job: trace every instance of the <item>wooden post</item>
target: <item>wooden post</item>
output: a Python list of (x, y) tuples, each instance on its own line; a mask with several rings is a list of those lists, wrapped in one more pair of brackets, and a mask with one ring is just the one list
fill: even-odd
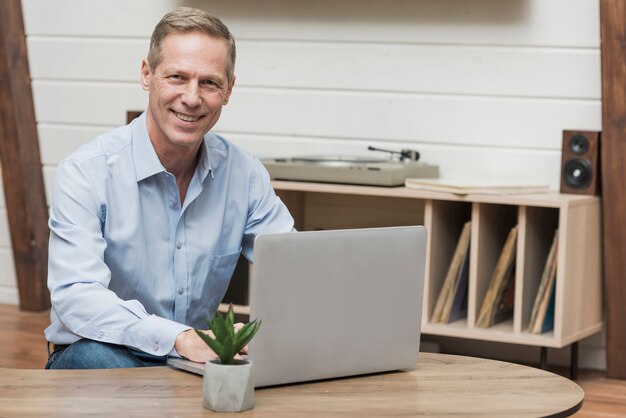
[(602, 88), (602, 131), (601, 148), (604, 255), (605, 296), (607, 332), (607, 376), (611, 378), (626, 378), (626, 291), (626, 3), (622, 0), (600, 0), (601, 34)]
[(19, 291), (21, 309), (34, 311), (47, 309), (51, 306), (46, 284), (47, 274), (47, 245), (49, 232), (47, 225), (47, 210), (31, 86), (21, 4), (21, 0), (2, 0), (0, 4), (0, 157), (15, 267)]

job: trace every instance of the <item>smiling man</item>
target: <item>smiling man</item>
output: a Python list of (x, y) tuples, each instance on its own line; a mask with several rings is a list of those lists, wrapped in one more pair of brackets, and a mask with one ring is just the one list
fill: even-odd
[(50, 213), (50, 242), (48, 284), (52, 298), (51, 323), (44, 333), (52, 348), (46, 368), (107, 368), (163, 365), (170, 354), (204, 362), (214, 355), (192, 329), (205, 327), (205, 319), (213, 315), (223, 297), (240, 254), (252, 261), (253, 240), (258, 234), (293, 231), (293, 219), (273, 190), (267, 172), (257, 159), (210, 131), (219, 119), (223, 106), (227, 104), (234, 86), (235, 42), (227, 27), (218, 19), (205, 11), (189, 8), (179, 8), (165, 15), (153, 32), (148, 56), (141, 64), (141, 85), (149, 94), (147, 111), (130, 124), (103, 135), (77, 150), (59, 165)]

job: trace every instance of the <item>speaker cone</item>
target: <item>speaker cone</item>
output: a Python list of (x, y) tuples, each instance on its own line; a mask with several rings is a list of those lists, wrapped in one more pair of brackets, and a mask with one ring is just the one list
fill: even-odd
[(588, 151), (590, 146), (589, 139), (585, 136), (581, 134), (576, 134), (570, 138), (569, 145), (569, 149), (574, 153), (578, 155), (584, 154)]
[(572, 158), (567, 161), (564, 167), (563, 172), (565, 183), (569, 186), (575, 188), (584, 188), (588, 186), (592, 179), (592, 165), (589, 160), (582, 158)]

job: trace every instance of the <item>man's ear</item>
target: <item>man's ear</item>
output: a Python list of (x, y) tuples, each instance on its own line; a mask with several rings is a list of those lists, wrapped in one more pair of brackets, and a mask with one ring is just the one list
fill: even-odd
[(223, 105), (227, 105), (234, 86), (236, 78), (234, 74), (233, 77), (229, 84), (227, 91), (227, 93), (223, 100)]
[(143, 59), (142, 61), (141, 68), (141, 84), (142, 88), (145, 92), (149, 90), (149, 84), (150, 78), (152, 74), (149, 63), (148, 63), (147, 59)]

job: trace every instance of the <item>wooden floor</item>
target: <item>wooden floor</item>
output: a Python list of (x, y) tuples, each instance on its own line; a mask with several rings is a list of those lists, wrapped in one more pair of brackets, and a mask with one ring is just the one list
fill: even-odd
[[(21, 368), (43, 368), (47, 358), (46, 343), (42, 332), (49, 322), (48, 312), (38, 313), (23, 312), (14, 306), (0, 304), (0, 367)], [(602, 372), (580, 370), (578, 383), (585, 390), (585, 400), (582, 408), (575, 417), (590, 417), (609, 418), (626, 417), (626, 381), (607, 379)]]
[(43, 331), (49, 323), (49, 314), (47, 311), (38, 313), (24, 312), (20, 311), (16, 306), (0, 304), (0, 367), (25, 368), (44, 368), (47, 358), (46, 341), (43, 334)]

